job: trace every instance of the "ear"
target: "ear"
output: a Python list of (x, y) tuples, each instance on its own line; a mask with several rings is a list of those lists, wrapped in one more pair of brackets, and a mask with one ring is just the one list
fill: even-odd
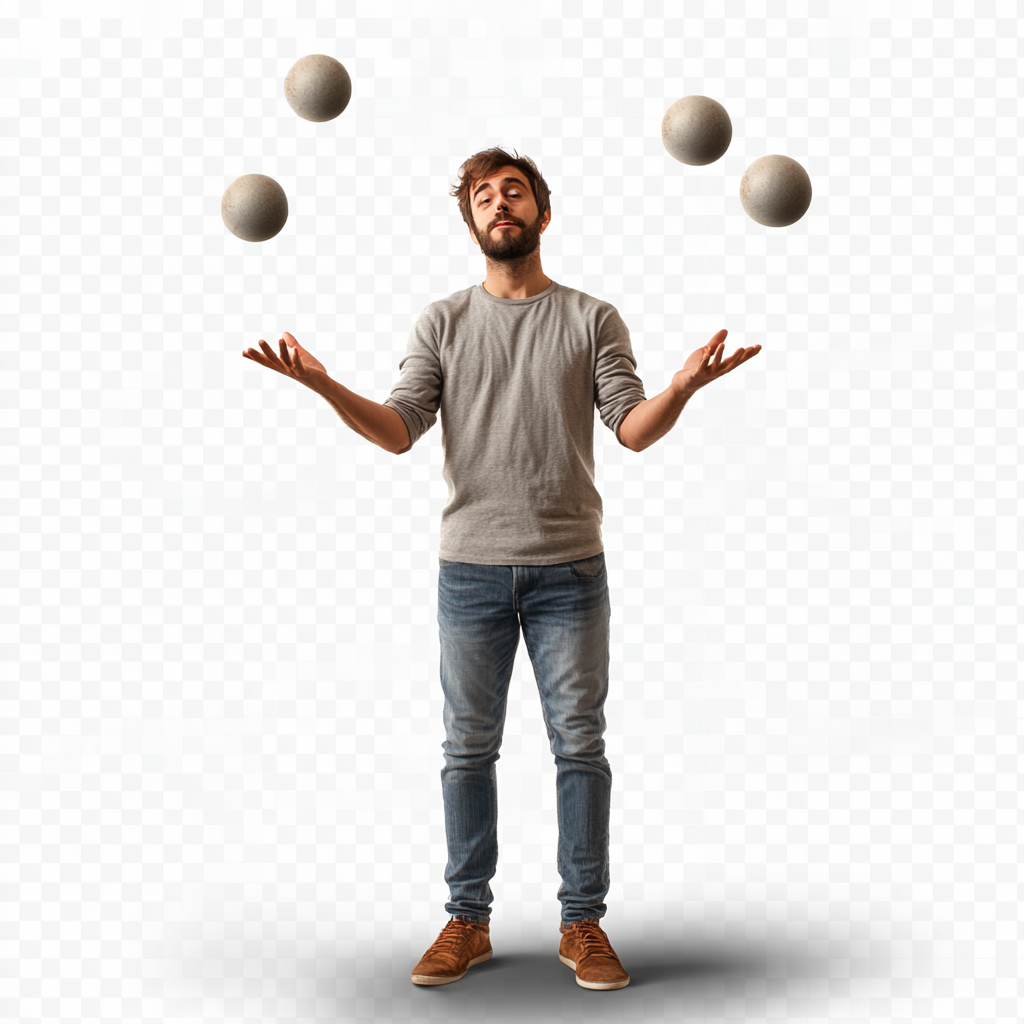
[(545, 212), (541, 225), (541, 232), (545, 231), (551, 220), (551, 211), (549, 207)]

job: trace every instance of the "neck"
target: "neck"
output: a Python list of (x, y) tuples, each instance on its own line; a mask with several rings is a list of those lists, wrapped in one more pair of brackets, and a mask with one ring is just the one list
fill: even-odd
[(487, 257), (487, 275), (482, 285), (488, 293), (497, 297), (515, 299), (530, 297), (544, 291), (551, 283), (550, 279), (545, 275), (541, 266), (539, 246), (535, 251), (515, 260), (496, 262)]

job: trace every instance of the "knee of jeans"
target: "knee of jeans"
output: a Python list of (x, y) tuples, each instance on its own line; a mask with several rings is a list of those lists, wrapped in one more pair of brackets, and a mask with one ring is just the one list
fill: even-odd
[(499, 737), (485, 742), (475, 742), (463, 739), (446, 739), (442, 745), (444, 753), (446, 769), (476, 769), (485, 768), (498, 760), (501, 741)]
[(607, 766), (608, 762), (605, 756), (606, 746), (603, 736), (576, 736), (568, 737), (556, 735), (551, 739), (550, 748), (556, 764), (560, 762), (573, 763), (590, 763)]
[(603, 712), (582, 718), (578, 717), (572, 724), (553, 716), (549, 717), (546, 723), (550, 749), (556, 760), (561, 757), (573, 760), (602, 760), (605, 753), (604, 733), (606, 725)]
[(590, 772), (604, 776), (610, 780), (612, 776), (611, 765), (602, 751), (599, 755), (580, 757), (571, 757), (558, 754), (554, 759), (558, 774), (575, 771)]

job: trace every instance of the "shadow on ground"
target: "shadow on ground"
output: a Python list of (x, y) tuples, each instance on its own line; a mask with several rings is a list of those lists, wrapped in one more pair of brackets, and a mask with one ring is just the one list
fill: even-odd
[(879, 941), (810, 927), (783, 933), (724, 930), (658, 938), (615, 936), (615, 946), (632, 979), (627, 989), (593, 992), (576, 985), (574, 973), (557, 959), (557, 940), (508, 948), (494, 934), (494, 959), (471, 968), (462, 980), (445, 986), (413, 986), (408, 975), (421, 950), (375, 943), (348, 958), (330, 944), (256, 930), (187, 944), (189, 948), (164, 947), (164, 955), (187, 1000), (189, 992), (211, 1012), (227, 1013), (232, 1022), (255, 1020), (303, 1022), (409, 1019), (539, 1022), (565, 1018), (677, 1020), (704, 1011), (749, 1012), (754, 1020), (760, 1011), (785, 1009), (792, 1020), (804, 1009), (811, 1020), (827, 1017), (826, 1003), (839, 1010), (864, 982), (891, 983), (894, 977), (889, 953)]
[[(830, 1002), (863, 981), (884, 980), (892, 974), (888, 956), (876, 944), (820, 935), (795, 938), (723, 933), (661, 939), (617, 939), (616, 949), (632, 980), (626, 989), (598, 993), (577, 986), (573, 971), (560, 963), (554, 950), (496, 951), (494, 959), (470, 970), (458, 984), (434, 988), (414, 988), (412, 1004), (444, 1000), (453, 1019), (467, 1018), (486, 1001), (493, 1009), (492, 1020), (544, 1018), (544, 1011), (559, 1012), (575, 1007), (601, 1018), (661, 1014), (687, 1016), (695, 1011), (748, 1005), (753, 1010), (771, 1003), (812, 1006), (823, 999)], [(369, 994), (357, 978), (356, 989)]]

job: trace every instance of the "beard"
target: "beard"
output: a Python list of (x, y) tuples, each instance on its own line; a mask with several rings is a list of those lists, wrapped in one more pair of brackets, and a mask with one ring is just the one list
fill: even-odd
[[(528, 257), (535, 253), (539, 246), (542, 215), (530, 226), (518, 218), (508, 215), (498, 215), (484, 232), (478, 236), (478, 242), (483, 253), (489, 262), (504, 263), (526, 263)], [(514, 231), (504, 229), (492, 234), (491, 227), (503, 220), (507, 220), (519, 226), (520, 230), (517, 235)]]

